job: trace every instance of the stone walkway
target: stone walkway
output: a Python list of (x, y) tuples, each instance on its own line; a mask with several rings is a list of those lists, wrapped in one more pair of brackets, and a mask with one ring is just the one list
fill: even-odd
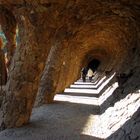
[[(4, 131), (0, 132), (0, 140), (102, 140), (100, 139), (109, 140), (140, 140), (140, 135), (139, 131), (140, 127), (140, 89), (132, 92), (128, 92), (125, 96), (118, 96), (118, 99), (116, 99), (117, 90), (118, 86), (118, 83), (114, 81), (110, 81), (113, 79), (114, 75), (113, 75), (108, 78), (104, 77), (97, 82), (92, 82), (92, 83), (88, 81), (84, 83), (80, 80), (76, 82), (68, 88), (66, 88), (64, 93), (56, 95), (54, 103), (49, 105), (45, 105), (38, 108), (34, 108), (32, 113), (31, 120), (29, 124), (20, 128), (8, 129)], [(113, 100), (114, 104), (111, 104)]]
[(9, 129), (1, 132), (0, 135), (0, 140), (100, 140), (100, 139), (93, 136), (92, 135), (92, 128), (95, 120), (97, 119), (99, 111), (98, 103), (98, 99), (96, 97), (97, 93), (94, 93), (96, 87), (94, 87), (93, 83), (88, 82), (84, 83), (79, 80), (73, 85), (72, 84), (70, 88), (67, 88), (63, 94), (57, 94), (55, 97), (55, 101), (53, 104), (47, 105), (42, 106), (38, 108), (34, 108), (33, 110), (31, 119), (30, 124), (20, 128)]

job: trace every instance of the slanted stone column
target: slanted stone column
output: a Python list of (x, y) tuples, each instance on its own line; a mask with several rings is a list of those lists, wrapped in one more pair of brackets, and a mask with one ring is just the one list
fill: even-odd
[(36, 36), (36, 29), (39, 28), (32, 25), (28, 17), (29, 16), (24, 15), (22, 16), (21, 17), (21, 24), (19, 25), (20, 33), (20, 37), (22, 37), (22, 40), (20, 45), (16, 50), (11, 66), (9, 70), (9, 74), (8, 81), (6, 87), (6, 94), (3, 100), (1, 111), (0, 122), (1, 129), (9, 128), (14, 127), (18, 127), (29, 122), (30, 117), (32, 109), (36, 95), (38, 87), (38, 82), (40, 78), (41, 77), (39, 77), (41, 73), (43, 68), (40, 66), (40, 62), (44, 62), (42, 61), (46, 59), (45, 53), (48, 48), (46, 46), (44, 47), (40, 47)]
[(59, 84), (59, 80), (61, 73), (62, 66), (64, 61), (63, 61), (64, 59), (66, 43), (63, 39), (63, 41), (58, 41), (56, 40), (50, 51), (46, 64), (44, 71), (42, 75), (38, 92), (38, 95), (36, 101), (36, 106), (39, 106), (46, 103), (52, 103), (57, 89)]

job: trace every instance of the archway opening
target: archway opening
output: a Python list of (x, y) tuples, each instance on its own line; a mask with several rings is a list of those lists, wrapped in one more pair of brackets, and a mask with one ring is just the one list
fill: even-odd
[(97, 59), (93, 59), (93, 60), (89, 62), (87, 66), (89, 68), (87, 69), (92, 69), (93, 72), (95, 72), (98, 68), (101, 62), (99, 62), (101, 61)]

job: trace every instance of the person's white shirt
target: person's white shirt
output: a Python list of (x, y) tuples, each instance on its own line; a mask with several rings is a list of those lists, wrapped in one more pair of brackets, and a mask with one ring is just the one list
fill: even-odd
[(93, 75), (93, 71), (90, 69), (89, 68), (87, 75), (88, 77), (92, 77)]

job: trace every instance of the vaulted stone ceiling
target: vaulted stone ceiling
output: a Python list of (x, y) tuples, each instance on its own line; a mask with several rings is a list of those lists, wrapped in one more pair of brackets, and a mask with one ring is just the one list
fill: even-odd
[[(36, 96), (37, 94), (36, 105), (40, 105), (44, 103), (52, 103), (55, 94), (62, 91), (72, 83), (79, 78), (81, 68), (89, 63), (93, 59), (97, 59), (101, 61), (101, 64), (99, 70), (102, 74), (106, 71), (115, 72), (119, 75), (121, 73), (129, 74), (131, 70), (133, 72), (136, 66), (138, 69), (136, 76), (139, 71), (139, 54), (140, 36), (139, 32), (140, 22), (139, 18), (140, 14), (140, 2), (133, 0), (70, 0), (72, 1), (64, 0), (32, 0), (28, 1), (22, 0), (0, 0), (0, 23), (5, 34), (8, 42), (6, 46), (8, 48), (9, 72), (9, 76), (6, 87), (6, 95), (2, 107), (2, 120), (1, 125), (3, 128), (20, 126), (28, 122), (30, 117), (31, 111), (35, 101)], [(18, 27), (20, 42), (15, 48), (16, 42), (15, 38), (17, 29)]]

